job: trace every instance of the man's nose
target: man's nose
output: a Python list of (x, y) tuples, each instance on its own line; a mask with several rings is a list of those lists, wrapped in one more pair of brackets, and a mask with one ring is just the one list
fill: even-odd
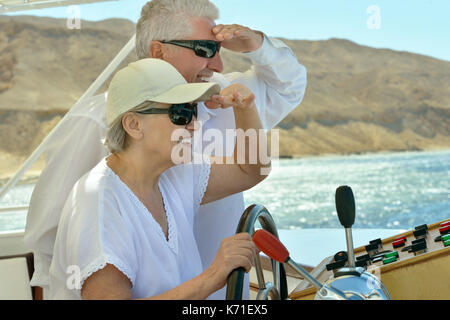
[(223, 63), (220, 55), (219, 52), (217, 52), (214, 57), (210, 58), (208, 62), (208, 69), (212, 70), (215, 72), (221, 73), (223, 70)]

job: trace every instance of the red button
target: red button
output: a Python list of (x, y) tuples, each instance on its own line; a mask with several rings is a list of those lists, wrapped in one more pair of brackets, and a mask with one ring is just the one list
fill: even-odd
[(441, 234), (445, 234), (449, 232), (450, 232), (450, 225), (446, 225), (448, 226), (441, 227), (439, 230), (440, 234), (443, 235)]
[(392, 242), (393, 247), (396, 248), (401, 247), (405, 245), (405, 239), (399, 239), (397, 240)]
[(406, 241), (407, 239), (407, 237), (405, 236), (401, 236), (403, 237), (399, 237), (393, 240), (394, 242), (400, 240)]
[(440, 227), (442, 227), (449, 226), (450, 225), (450, 221), (447, 221), (442, 223), (441, 222)]

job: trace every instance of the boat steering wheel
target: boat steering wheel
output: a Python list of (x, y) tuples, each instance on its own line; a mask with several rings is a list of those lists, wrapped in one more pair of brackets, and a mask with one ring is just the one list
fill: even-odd
[[(258, 289), (257, 300), (268, 300), (270, 296), (273, 300), (280, 299), (285, 300), (288, 296), (286, 275), (284, 265), (271, 259), (272, 264), (273, 282), (265, 282), (263, 272), (259, 255), (256, 256), (255, 263), (255, 267), (258, 283)], [(257, 220), (258, 220), (263, 228), (278, 238), (278, 233), (273, 218), (265, 207), (261, 205), (253, 204), (248, 207), (243, 213), (239, 222), (236, 233), (246, 232), (253, 236), (255, 231), (254, 226)], [(227, 300), (242, 300), (242, 296), (244, 280), (245, 269), (241, 267), (232, 271), (228, 277), (226, 297)]]

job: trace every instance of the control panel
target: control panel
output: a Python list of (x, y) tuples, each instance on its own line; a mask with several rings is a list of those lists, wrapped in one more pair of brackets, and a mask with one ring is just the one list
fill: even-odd
[[(386, 239), (373, 239), (367, 245), (354, 249), (355, 267), (362, 267), (376, 276), (385, 284), (393, 299), (450, 299), (450, 276), (448, 271), (450, 264), (450, 218), (443, 221), (428, 225), (420, 225), (409, 231)], [(346, 251), (339, 251), (335, 255), (325, 258), (311, 273), (320, 281), (325, 281), (331, 278), (342, 268), (348, 266), (348, 255)], [(315, 291), (306, 281), (302, 281), (290, 295), (291, 299), (314, 298)]]

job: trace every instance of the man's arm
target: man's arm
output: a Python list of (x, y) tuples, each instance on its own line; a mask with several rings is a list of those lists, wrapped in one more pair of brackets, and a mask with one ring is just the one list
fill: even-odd
[[(244, 73), (235, 72), (224, 75), (214, 74), (217, 78), (222, 78), (231, 83), (240, 83), (250, 88), (255, 95), (255, 100), (263, 126), (266, 130), (270, 130), (291, 112), (302, 101), (305, 91), (307, 82), (306, 77), (306, 68), (298, 62), (297, 58), (290, 48), (278, 39), (268, 37), (259, 32), (237, 25), (225, 26), (217, 25), (216, 40), (222, 41), (222, 46), (233, 51), (242, 52), (252, 60), (253, 65), (251, 69)], [(260, 45), (256, 46), (260, 38)]]

